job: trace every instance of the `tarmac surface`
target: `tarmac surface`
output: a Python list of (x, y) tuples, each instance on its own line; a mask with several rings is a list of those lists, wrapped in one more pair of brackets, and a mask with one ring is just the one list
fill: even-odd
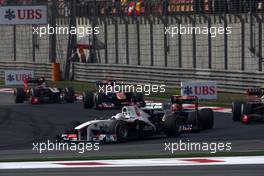
[[(74, 121), (84, 122), (93, 119), (108, 118), (117, 113), (119, 110), (109, 110), (99, 111), (92, 109), (83, 109), (82, 105), (79, 101), (73, 104), (47, 104), (31, 105), (26, 103), (24, 104), (14, 104), (12, 94), (0, 94), (0, 159), (27, 158), (65, 157), (99, 156), (128, 155), (163, 154), (170, 154), (169, 151), (165, 151), (165, 143), (172, 143), (179, 142), (181, 140), (187, 142), (217, 142), (232, 143), (232, 152), (237, 151), (250, 151), (263, 150), (264, 142), (263, 138), (264, 130), (264, 125), (260, 124), (244, 125), (238, 122), (233, 122), (231, 118), (231, 114), (225, 113), (215, 113), (215, 125), (214, 129), (204, 131), (200, 133), (192, 133), (184, 134), (179, 138), (168, 139), (163, 136), (159, 136), (153, 137), (147, 140), (137, 141), (131, 141), (119, 144), (110, 144), (100, 145), (100, 151), (87, 151), (84, 153), (65, 151), (52, 151), (40, 153), (32, 150), (33, 148), (33, 142), (45, 142), (48, 140), (54, 141), (56, 133), (57, 134), (63, 133), (66, 127)], [(197, 152), (195, 151), (186, 151), (189, 152)]]
[(228, 166), (169, 166), (161, 167), (135, 167), (113, 168), (86, 168), (64, 169), (66, 168), (60, 169), (44, 169), (22, 170), (0, 170), (0, 175), (7, 176), (66, 176), (106, 176), (104, 175), (111, 176), (135, 176), (133, 175), (142, 176), (164, 176), (162, 175), (171, 176), (177, 176), (175, 175), (184, 176), (263, 176), (264, 169), (263, 165), (233, 165)]
[[(225, 113), (215, 113), (215, 125), (214, 129), (205, 131), (198, 133), (183, 134), (180, 138), (167, 139), (163, 136), (154, 137), (147, 140), (138, 141), (134, 141), (118, 144), (109, 144), (101, 145), (99, 151), (87, 151), (81, 154), (77, 152), (61, 151), (52, 151), (41, 153), (32, 150), (33, 146), (32, 143), (40, 142), (44, 142), (48, 140), (54, 140), (55, 135), (63, 132), (66, 126), (75, 121), (79, 121), (84, 122), (93, 119), (108, 118), (117, 113), (117, 110), (99, 111), (93, 109), (87, 110), (83, 109), (81, 103), (77, 102), (73, 104), (42, 104), (38, 105), (22, 104), (14, 104), (12, 95), (0, 93), (0, 159), (27, 159), (42, 158), (65, 157), (113, 156), (115, 155), (119, 156), (134, 155), (170, 154), (170, 152), (165, 150), (164, 143), (175, 143), (181, 140), (187, 142), (217, 142), (232, 143), (232, 152), (245, 151), (259, 151), (264, 149), (264, 142), (263, 138), (264, 130), (264, 124), (258, 124), (244, 125), (232, 121), (231, 114)], [(117, 175), (167, 175), (202, 176), (206, 175), (221, 176), (244, 176), (248, 175), (255, 176), (262, 176), (264, 169), (263, 165), (238, 165), (234, 166), (184, 166), (170, 167), (166, 166), (156, 167), (99, 168), (55, 169), (12, 170), (0, 170), (0, 175), (11, 176), (31, 176), (35, 175), (68, 176), (73, 175), (77, 176), (88, 175)], [(188, 152), (198, 152), (196, 151), (185, 151)]]

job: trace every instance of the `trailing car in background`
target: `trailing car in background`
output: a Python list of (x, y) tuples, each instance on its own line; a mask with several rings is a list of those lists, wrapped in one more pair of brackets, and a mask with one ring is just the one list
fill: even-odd
[(233, 121), (240, 121), (244, 124), (248, 124), (252, 122), (264, 122), (264, 88), (256, 88), (252, 89), (248, 89), (246, 92), (246, 101), (236, 101), (232, 103), (232, 113)]
[(15, 103), (23, 103), (26, 101), (30, 102), (31, 104), (48, 103), (60, 103), (58, 102), (74, 103), (75, 99), (76, 99), (74, 89), (72, 88), (66, 88), (63, 90), (59, 88), (53, 87), (48, 87), (44, 77), (39, 77), (41, 78), (33, 79), (28, 79), (24, 81), (24, 87), (22, 88), (16, 88), (14, 91), (14, 95)]
[(179, 137), (182, 132), (187, 132), (194, 131), (198, 132), (204, 129), (209, 129), (213, 128), (214, 116), (212, 109), (206, 109), (198, 110), (198, 104), (197, 97), (182, 97), (178, 96), (173, 98), (172, 100), (182, 104), (188, 100), (188, 103), (195, 102), (197, 106), (193, 109), (183, 109), (181, 113), (176, 113), (171, 111), (171, 103), (164, 103), (146, 102), (146, 106), (141, 108), (134, 105), (132, 106), (124, 106), (121, 113), (119, 113), (106, 120), (93, 120), (82, 123), (77, 123), (63, 134), (55, 136), (57, 141), (86, 141), (109, 142), (122, 142), (133, 139), (142, 139), (157, 135), (165, 134), (166, 137)]
[(94, 107), (99, 110), (106, 109), (110, 109), (114, 108), (121, 109), (123, 106), (134, 105), (141, 107), (145, 105), (144, 97), (143, 93), (131, 92), (117, 92), (113, 91), (107, 92), (100, 92), (99, 88), (103, 87), (107, 88), (111, 88), (110, 89), (114, 87), (116, 81), (114, 80), (107, 80), (103, 81), (97, 81), (96, 84), (97, 91), (94, 93), (89, 91), (83, 92), (83, 106), (85, 109)]

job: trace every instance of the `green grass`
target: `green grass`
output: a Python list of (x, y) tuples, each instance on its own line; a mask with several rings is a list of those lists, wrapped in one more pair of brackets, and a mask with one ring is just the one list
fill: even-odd
[[(200, 101), (200, 105), (215, 106), (226, 107), (230, 107), (232, 102), (236, 100), (244, 100), (244, 94), (228, 93), (219, 92), (218, 95), (218, 100), (210, 100), (212, 101), (205, 100), (207, 101), (203, 100)], [(77, 92), (90, 91), (96, 91), (95, 86), (94, 84), (90, 83), (75, 81), (60, 81), (56, 82), (50, 82), (47, 84), (62, 88), (69, 87), (73, 87)], [(148, 100), (154, 100), (169, 101), (171, 96), (171, 95), (175, 95), (180, 94), (180, 90), (178, 89), (166, 89), (166, 92), (162, 93), (152, 93), (149, 95), (144, 97)], [(1, 78), (0, 81), (0, 87), (4, 87), (4, 82)]]
[[(215, 106), (226, 107), (230, 107), (232, 102), (236, 100), (244, 100), (244, 96), (243, 94), (231, 93), (227, 93), (219, 92), (218, 95), (218, 100), (213, 100), (209, 101), (207, 100), (205, 101), (201, 100), (200, 103), (202, 105)], [(89, 90), (90, 91), (96, 91), (95, 86), (94, 84), (90, 83), (81, 82), (75, 81), (62, 81), (58, 82), (54, 82), (51, 84), (54, 84), (62, 88), (69, 86), (71, 86), (75, 88), (75, 90), (81, 92)], [(148, 100), (160, 100), (165, 101), (163, 100), (169, 101), (171, 96), (180, 94), (180, 90), (178, 89), (166, 89), (166, 92), (162, 93), (152, 93), (149, 95), (144, 97)]]
[(19, 159), (0, 159), (0, 162), (25, 162), (44, 161), (68, 161), (87, 160), (104, 160), (123, 159), (145, 159), (164, 158), (178, 158), (197, 157), (224, 157), (243, 156), (264, 156), (264, 151), (256, 151), (252, 152), (222, 152), (213, 154), (205, 153), (183, 153), (171, 154), (143, 155), (137, 155), (117, 156), (101, 156), (81, 157), (51, 157), (39, 158)]
[(0, 78), (0, 87), (4, 87), (4, 83), (5, 84), (3, 79)]

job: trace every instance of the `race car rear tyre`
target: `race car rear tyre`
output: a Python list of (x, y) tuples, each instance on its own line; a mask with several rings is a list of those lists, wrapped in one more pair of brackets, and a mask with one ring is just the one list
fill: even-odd
[(252, 113), (252, 108), (251, 104), (242, 104), (241, 109), (241, 111), (243, 115), (247, 115)]
[(67, 88), (66, 87), (64, 91), (65, 93), (64, 98), (67, 104), (68, 103), (74, 103), (75, 99), (75, 92), (73, 88), (71, 87)]
[(198, 111), (198, 121), (201, 122), (203, 129), (212, 129), (214, 125), (214, 111), (213, 113), (212, 109), (206, 108), (204, 109), (202, 109)]
[(181, 135), (182, 131), (182, 124), (180, 118), (172, 114), (170, 115), (169, 115), (165, 117), (164, 128), (164, 132), (167, 137), (179, 137)]
[(30, 90), (30, 96), (36, 97), (40, 97), (40, 91), (37, 89), (33, 88), (31, 89)]
[(127, 123), (123, 121), (119, 120), (115, 120), (115, 122), (114, 120), (110, 126), (109, 125), (109, 130), (110, 134), (115, 134), (117, 138), (117, 142), (124, 142), (128, 140), (128, 134), (129, 132)]
[(233, 121), (241, 121), (241, 111), (242, 113), (241, 109), (243, 102), (237, 101), (233, 102), (232, 103), (232, 115)]
[(91, 92), (83, 92), (83, 106), (85, 109), (90, 108), (92, 108), (94, 105), (94, 94)]
[(24, 103), (25, 99), (25, 93), (23, 88), (17, 88), (14, 93), (15, 99), (15, 103)]

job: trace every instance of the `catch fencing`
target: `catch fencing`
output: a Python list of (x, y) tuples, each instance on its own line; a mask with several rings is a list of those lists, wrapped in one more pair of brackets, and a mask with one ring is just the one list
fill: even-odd
[[(89, 47), (85, 49), (86, 61), (91, 63), (76, 63), (74, 71), (76, 80), (91, 81), (97, 79), (103, 79), (109, 75), (113, 75), (120, 79), (143, 82), (149, 80), (158, 82), (165, 80), (169, 86), (178, 86), (181, 79), (214, 80), (219, 81), (220, 90), (241, 90), (247, 86), (257, 86), (263, 83), (262, 79), (264, 48), (263, 41), (264, 13), (264, 2), (257, 0), (183, 0), (163, 0), (127, 1), (123, 3), (110, 0), (90, 1), (66, 0), (41, 2), (48, 6), (49, 24), (54, 27), (58, 26), (65, 27), (99, 27), (100, 32), (95, 39), (94, 35), (89, 38)], [(21, 63), (30, 63), (33, 69), (37, 70), (44, 65), (53, 62), (60, 62), (64, 80), (69, 78), (69, 61), (73, 48), (77, 46), (78, 41), (83, 36), (71, 34), (56, 34), (40, 36), (32, 33), (32, 27), (42, 27), (29, 25), (1, 25), (0, 30), (0, 65), (2, 69), (7, 69), (13, 65), (19, 65), (12, 68), (25, 68)], [(171, 35), (165, 32), (166, 27), (189, 27), (210, 28), (214, 27), (231, 28), (232, 33), (213, 36), (209, 34)], [(104, 47), (98, 48), (92, 47), (98, 40)], [(152, 72), (158, 75), (157, 78), (151, 77)], [(142, 79), (134, 79), (135, 75)], [(92, 52), (94, 59), (90, 59)], [(146, 77), (145, 73), (151, 75)]]

